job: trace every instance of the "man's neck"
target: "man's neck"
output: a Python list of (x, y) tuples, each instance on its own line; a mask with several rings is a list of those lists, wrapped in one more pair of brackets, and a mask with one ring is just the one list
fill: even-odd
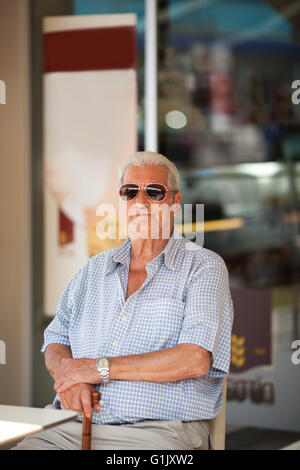
[[(169, 238), (159, 238), (155, 239), (147, 238), (147, 239), (140, 238), (138, 239), (131, 239), (131, 253), (130, 258), (132, 262), (148, 262), (153, 259), (157, 256), (163, 251), (167, 244), (169, 240)], [(170, 239), (173, 233), (174, 227), (171, 227), (170, 231)]]

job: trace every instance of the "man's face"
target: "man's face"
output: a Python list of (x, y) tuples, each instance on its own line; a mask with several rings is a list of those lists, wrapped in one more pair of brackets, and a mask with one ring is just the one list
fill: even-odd
[[(173, 193), (169, 190), (168, 183), (168, 173), (165, 167), (158, 165), (147, 165), (142, 167), (136, 166), (130, 166), (124, 174), (123, 184), (132, 183), (138, 184), (141, 188), (134, 200), (125, 202), (120, 198), (120, 205), (123, 221), (127, 222), (129, 235), (132, 238), (168, 238), (168, 234), (173, 223), (174, 213), (176, 214), (180, 208), (181, 196), (181, 192)], [(160, 202), (155, 202), (148, 197), (144, 190), (145, 186), (150, 183), (155, 183), (160, 184), (166, 187), (167, 191), (166, 197)]]

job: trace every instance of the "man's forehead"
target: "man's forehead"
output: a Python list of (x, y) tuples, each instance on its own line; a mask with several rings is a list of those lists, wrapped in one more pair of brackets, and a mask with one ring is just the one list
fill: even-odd
[(147, 165), (142, 167), (136, 166), (132, 166), (127, 169), (124, 175), (123, 181), (144, 183), (153, 182), (167, 183), (168, 177), (168, 173), (166, 168), (162, 166), (158, 165)]

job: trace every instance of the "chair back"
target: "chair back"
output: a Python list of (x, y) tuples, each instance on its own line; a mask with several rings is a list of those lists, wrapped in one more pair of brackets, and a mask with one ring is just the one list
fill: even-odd
[(223, 384), (223, 394), (224, 394), (222, 410), (214, 419), (210, 420), (209, 427), (210, 425), (210, 437), (212, 444), (214, 450), (224, 450), (225, 448), (226, 421), (226, 408), (227, 386), (227, 377), (225, 377)]

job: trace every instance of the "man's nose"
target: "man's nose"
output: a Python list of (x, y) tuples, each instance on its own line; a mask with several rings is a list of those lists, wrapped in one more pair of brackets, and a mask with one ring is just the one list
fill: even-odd
[(142, 186), (137, 196), (136, 201), (137, 203), (145, 205), (148, 209), (150, 206), (150, 201), (143, 187)]

